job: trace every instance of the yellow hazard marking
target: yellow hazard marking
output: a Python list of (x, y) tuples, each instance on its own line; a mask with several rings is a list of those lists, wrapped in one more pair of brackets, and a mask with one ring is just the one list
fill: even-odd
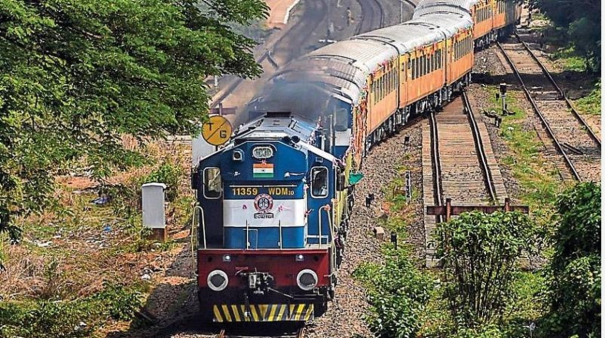
[(239, 313), (237, 306), (238, 305), (232, 305), (231, 308), (236, 321), (241, 321)]
[(226, 305), (222, 305), (222, 309), (226, 319), (226, 321), (231, 322), (232, 320), (231, 316), (229, 312), (228, 306)]
[(218, 322), (223, 322), (223, 319), (221, 315), (220, 309), (215, 305), (213, 308), (213, 310), (215, 317)]
[(205, 122), (202, 126), (202, 137), (209, 143), (216, 146), (226, 143), (229, 139), (232, 133), (232, 127), (229, 121), (225, 117), (216, 115), (209, 118), (209, 121)]
[(213, 305), (213, 311), (216, 322), (248, 322), (252, 321), (257, 322), (296, 321), (306, 321), (313, 318), (313, 304), (250, 304), (249, 307), (243, 304), (223, 304), (223, 305)]
[(286, 305), (279, 305), (279, 313), (277, 317), (276, 316), (276, 320), (285, 320)]
[(250, 306), (251, 310), (252, 316), (254, 320), (255, 321), (259, 321), (259, 317), (256, 310), (256, 305), (252, 305)]
[(275, 314), (276, 310), (278, 309), (279, 305), (275, 305), (271, 307), (271, 310), (269, 315), (268, 320), (273, 320), (275, 317), (276, 319)]

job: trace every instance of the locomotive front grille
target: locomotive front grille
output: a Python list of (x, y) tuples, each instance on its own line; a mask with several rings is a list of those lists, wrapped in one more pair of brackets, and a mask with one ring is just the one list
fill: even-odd
[(314, 308), (314, 304), (251, 304), (247, 306), (243, 304), (224, 304), (213, 306), (214, 322), (265, 322), (288, 321), (307, 321), (313, 319)]

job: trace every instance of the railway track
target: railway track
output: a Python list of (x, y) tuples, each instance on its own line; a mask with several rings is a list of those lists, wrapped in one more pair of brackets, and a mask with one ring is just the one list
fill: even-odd
[[(328, 4), (326, 0), (321, 0), (317, 1), (305, 1), (305, 9), (302, 13), (301, 17), (297, 19), (293, 25), (288, 27), (274, 40), (266, 41), (265, 52), (255, 59), (258, 64), (262, 64), (265, 60), (269, 59), (273, 66), (278, 67), (305, 53), (305, 47), (313, 40), (312, 34), (322, 22), (326, 21)], [(214, 98), (209, 107), (215, 107), (235, 91), (246, 79), (235, 76), (229, 76), (223, 80), (229, 83), (226, 89)], [(277, 58), (280, 64), (274, 64)], [(250, 99), (254, 95), (249, 95)]]
[[(600, 140), (576, 111), (554, 80), (552, 76), (525, 43), (516, 36), (518, 42), (502, 44), (497, 43), (498, 48), (504, 58), (512, 69), (527, 99), (540, 120), (550, 138), (553, 142), (557, 152), (561, 155), (572, 178), (578, 181), (600, 181), (600, 168), (601, 146)], [(562, 176), (564, 180), (568, 178), (567, 174)]]
[(240, 333), (234, 334), (229, 334), (226, 329), (221, 329), (219, 333), (214, 338), (304, 338), (304, 328), (301, 327), (292, 334), (268, 335), (258, 335), (238, 334)]
[(355, 35), (361, 34), (375, 29), (381, 28), (385, 26), (385, 19), (384, 10), (379, 0), (358, 0), (362, 10), (360, 22), (355, 32)]
[[(477, 123), (475, 114), (465, 92), (447, 105), (442, 112), (437, 115), (433, 114), (429, 115), (429, 123), (423, 130), (423, 190), (425, 207), (431, 205), (440, 206), (445, 205), (446, 198), (450, 198), (458, 205), (481, 205), (502, 204), (507, 196), (502, 177), (489, 142), (489, 138), (485, 126)], [(424, 219), (427, 251), (427, 266), (433, 266), (437, 263), (433, 259), (432, 235), (437, 223), (443, 220), (439, 217), (425, 215)]]

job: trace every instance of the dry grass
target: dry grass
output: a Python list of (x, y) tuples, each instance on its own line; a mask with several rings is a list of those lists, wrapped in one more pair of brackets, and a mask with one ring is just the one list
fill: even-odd
[[(180, 196), (192, 196), (188, 177), (190, 152), (187, 145), (156, 142), (142, 146), (132, 138), (124, 137), (123, 141), (126, 148), (139, 151), (146, 157), (153, 160), (153, 164), (120, 172), (103, 182), (97, 182), (85, 176), (64, 176), (56, 177), (57, 188), (53, 196), (58, 205), (41, 213), (17, 220), (16, 224), (23, 229), (23, 242), (19, 245), (8, 245), (7, 238), (1, 238), (4, 245), (0, 250), (6, 270), (0, 274), (0, 297), (6, 300), (47, 299), (73, 299), (94, 294), (103, 288), (103, 280), (129, 285), (140, 282), (143, 271), (163, 271), (171, 262), (156, 259), (164, 253), (157, 250), (151, 250), (150, 243), (141, 238), (139, 204), (131, 201), (134, 212), (130, 217), (118, 213), (115, 205), (97, 206), (90, 202), (98, 196), (100, 185), (125, 187), (129, 191), (139, 192), (141, 180), (163, 164), (168, 164), (182, 168), (182, 174), (179, 180), (178, 192)], [(177, 210), (178, 218), (172, 218), (174, 232), (185, 226), (174, 222), (183, 222), (189, 210)], [(171, 208), (189, 209), (186, 202)]]

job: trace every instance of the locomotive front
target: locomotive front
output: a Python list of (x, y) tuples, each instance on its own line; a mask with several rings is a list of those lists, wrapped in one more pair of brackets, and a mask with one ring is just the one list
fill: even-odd
[(324, 312), (334, 279), (333, 271), (335, 267), (331, 199), (336, 189), (335, 182), (339, 168), (333, 156), (317, 148), (313, 144), (321, 141), (321, 133), (315, 125), (293, 119), (288, 114), (273, 114), (243, 126), (227, 147), (201, 160), (194, 175), (194, 186), (197, 190), (198, 209), (201, 222), (198, 228), (198, 275), (199, 297), (203, 317), (216, 322), (246, 322), (305, 321)]

